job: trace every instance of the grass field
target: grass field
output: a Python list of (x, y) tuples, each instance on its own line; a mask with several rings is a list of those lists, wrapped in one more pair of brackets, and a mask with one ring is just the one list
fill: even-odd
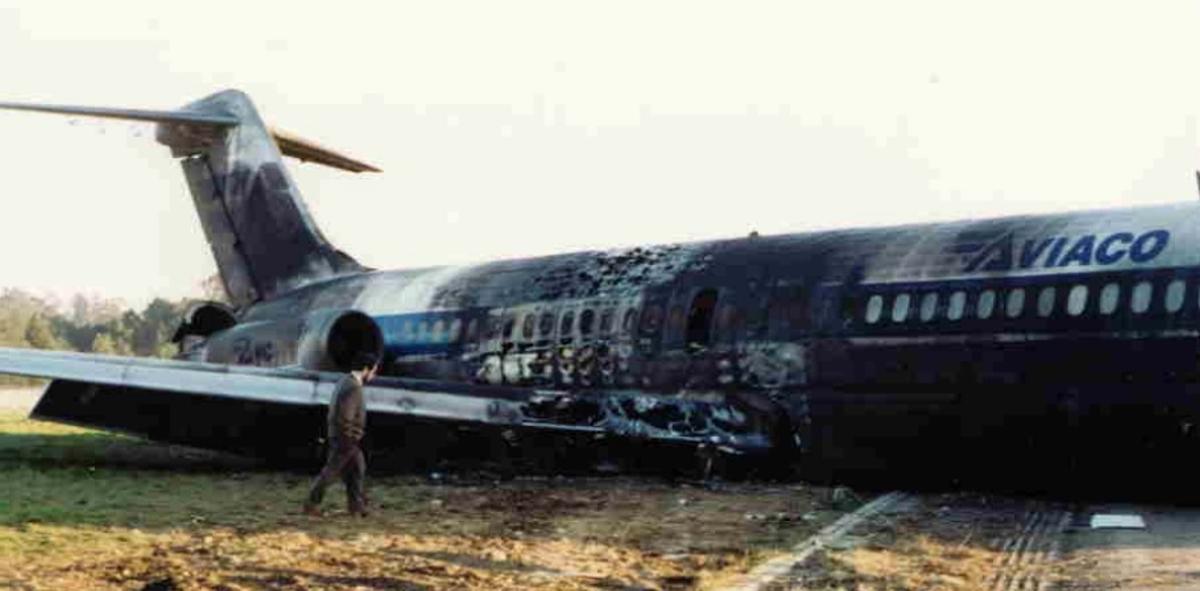
[(726, 484), (713, 488), (631, 478), (523, 479), (499, 483), (477, 477), (386, 476), (369, 478), (369, 491), (376, 509), (369, 519), (355, 519), (344, 513), (342, 490), (331, 490), (325, 519), (308, 518), (297, 513), (311, 475), (273, 470), (244, 459), (156, 444), (95, 431), (31, 421), (12, 411), (0, 414), (0, 588), (33, 589), (517, 589), (710, 588), (785, 549), (840, 515), (828, 506), (826, 490), (802, 485)]

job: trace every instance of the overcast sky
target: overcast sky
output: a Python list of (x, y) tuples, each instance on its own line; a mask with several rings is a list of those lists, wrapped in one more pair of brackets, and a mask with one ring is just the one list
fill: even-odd
[[(290, 165), (311, 210), (330, 241), (371, 266), (404, 268), (629, 245), (844, 227), (1195, 200), (1200, 2), (722, 2), (326, 2), (315, 8), (242, 2), (0, 2), (0, 99), (166, 109), (231, 86), (249, 92), (268, 122), (379, 165), (386, 173), (355, 175), (304, 163)], [(215, 269), (179, 168), (146, 125), (0, 112), (0, 285), (62, 295), (84, 290), (141, 304), (153, 296), (188, 296)]]

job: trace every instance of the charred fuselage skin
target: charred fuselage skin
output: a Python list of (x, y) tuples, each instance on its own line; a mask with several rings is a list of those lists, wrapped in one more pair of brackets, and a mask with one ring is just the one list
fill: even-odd
[(992, 470), (1043, 463), (1048, 471), (1134, 456), (1143, 468), (1172, 450), (1188, 449), (1197, 413), (1198, 240), (1194, 220), (1200, 206), (1180, 205), (803, 234), (570, 254), (457, 267), (357, 274), (314, 284), (245, 309), (241, 323), (261, 322), (329, 309), (357, 309), (373, 317), (383, 332), (388, 376), (502, 386), (532, 393), (523, 413), (545, 422), (580, 425), (625, 420), (648, 436), (677, 434), (743, 451), (771, 451), (844, 473), (906, 470), (958, 475), (960, 465), (986, 463)]

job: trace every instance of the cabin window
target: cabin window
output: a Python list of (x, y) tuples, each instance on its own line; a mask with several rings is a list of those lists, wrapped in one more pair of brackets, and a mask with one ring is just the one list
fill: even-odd
[(464, 340), (467, 342), (475, 341), (479, 335), (479, 323), (478, 319), (472, 319), (467, 323), (466, 333)]
[(1146, 312), (1149, 308), (1153, 293), (1153, 285), (1148, 281), (1142, 281), (1135, 285), (1132, 292), (1130, 306), (1132, 311), (1136, 314), (1141, 314)]
[(670, 335), (678, 334), (683, 331), (684, 314), (682, 306), (676, 305), (669, 309), (666, 329)]
[(1037, 304), (1037, 312), (1039, 316), (1044, 318), (1050, 316), (1054, 310), (1056, 295), (1056, 288), (1052, 286), (1046, 286), (1040, 291)]
[(516, 320), (513, 315), (508, 315), (504, 317), (504, 322), (501, 334), (502, 337), (507, 340), (511, 340), (515, 337)]
[(447, 341), (451, 343), (458, 342), (461, 336), (463, 323), (461, 319), (456, 318), (450, 323), (449, 332), (447, 335)]
[(1102, 315), (1111, 315), (1118, 307), (1120, 295), (1120, 286), (1116, 283), (1109, 283), (1105, 285), (1100, 294), (1099, 303), (1099, 310)]
[(1067, 311), (1070, 316), (1078, 316), (1083, 313), (1087, 306), (1088, 294), (1088, 287), (1085, 285), (1074, 285), (1068, 294), (1067, 301)]
[(536, 320), (535, 314), (531, 313), (525, 315), (522, 324), (522, 338), (525, 340), (530, 340), (533, 338)]
[(937, 310), (938, 296), (937, 292), (928, 292), (922, 298), (920, 309), (920, 320), (924, 322), (930, 321), (934, 316)]
[(612, 308), (605, 308), (600, 315), (599, 331), (602, 335), (606, 335), (612, 332), (614, 311)]
[(880, 295), (874, 295), (869, 298), (866, 308), (865, 321), (869, 324), (873, 324), (877, 322), (882, 314), (883, 304), (883, 297)]
[(637, 316), (637, 308), (629, 308), (625, 313), (622, 324), (622, 331), (627, 334), (632, 333)]
[(991, 318), (995, 305), (996, 295), (994, 291), (989, 289), (981, 293), (977, 303), (977, 307), (976, 311), (978, 318), (983, 319)]
[(1024, 307), (1025, 299), (1025, 290), (1022, 288), (1016, 288), (1009, 292), (1006, 299), (1005, 312), (1008, 318), (1015, 318), (1021, 315)]
[(950, 295), (947, 312), (947, 318), (950, 320), (957, 320), (961, 319), (964, 313), (966, 300), (966, 295), (964, 291), (957, 291)]
[(703, 289), (693, 299), (688, 316), (686, 342), (690, 345), (708, 346), (711, 341), (712, 321), (718, 298), (718, 292), (714, 289)]
[(414, 325), (413, 321), (409, 320), (404, 320), (402, 327), (402, 339), (407, 342), (413, 341), (415, 337)]
[(426, 321), (421, 321), (417, 326), (417, 332), (416, 339), (421, 342), (424, 342), (428, 340), (429, 330), (429, 323)]
[(893, 300), (892, 317), (892, 321), (897, 323), (905, 321), (908, 317), (910, 304), (910, 295), (906, 293), (901, 293)]
[(591, 309), (586, 309), (580, 316), (579, 325), (579, 329), (582, 336), (590, 336), (593, 330), (595, 318), (595, 312)]
[(642, 311), (640, 327), (643, 333), (650, 333), (658, 330), (660, 326), (662, 313), (660, 307), (656, 305), (649, 305)]
[(573, 311), (568, 311), (563, 314), (560, 322), (559, 333), (561, 339), (565, 342), (569, 342), (573, 337), (574, 314)]
[(551, 337), (553, 332), (554, 324), (554, 315), (549, 312), (544, 312), (540, 317), (538, 329), (539, 335), (544, 338)]
[(1179, 311), (1182, 307), (1185, 297), (1186, 285), (1183, 280), (1176, 279), (1169, 283), (1166, 291), (1164, 304), (1167, 312), (1174, 313)]
[(439, 318), (433, 325), (430, 339), (435, 342), (439, 342), (443, 340), (446, 326), (445, 321)]

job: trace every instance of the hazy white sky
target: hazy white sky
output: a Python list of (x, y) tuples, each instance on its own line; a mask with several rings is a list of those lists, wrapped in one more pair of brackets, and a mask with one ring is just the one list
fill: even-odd
[[(267, 121), (383, 167), (383, 175), (356, 175), (295, 162), (291, 166), (313, 214), (330, 240), (365, 263), (382, 268), (422, 266), (637, 244), (883, 224), (1196, 199), (1199, 2), (698, 2), (334, 2), (312, 7), (244, 2), (0, 2), (0, 99), (169, 109), (233, 86), (251, 93)], [(0, 285), (58, 294), (88, 291), (141, 304), (154, 295), (184, 296), (215, 269), (177, 164), (153, 139), (149, 126), (0, 112)]]

